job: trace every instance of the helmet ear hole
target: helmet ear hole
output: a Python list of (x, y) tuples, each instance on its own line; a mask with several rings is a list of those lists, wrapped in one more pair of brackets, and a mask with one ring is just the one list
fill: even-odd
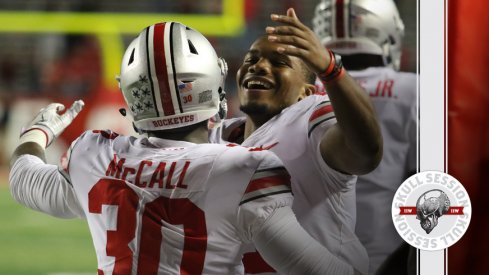
[(132, 64), (134, 60), (135, 49), (133, 49), (128, 62), (128, 65)]
[(395, 45), (396, 43), (396, 39), (391, 35), (389, 35), (389, 40), (391, 45)]
[(198, 53), (195, 47), (189, 39), (188, 42), (189, 48), (191, 53), (198, 55)]

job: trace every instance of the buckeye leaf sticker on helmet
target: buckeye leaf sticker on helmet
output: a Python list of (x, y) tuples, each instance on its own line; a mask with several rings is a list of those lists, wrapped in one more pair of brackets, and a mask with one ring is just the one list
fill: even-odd
[(162, 22), (147, 27), (130, 43), (124, 55), (121, 66), (120, 87), (126, 102), (133, 117), (135, 127), (141, 132), (173, 129), (187, 126), (204, 121), (215, 115), (219, 110), (220, 96), (219, 98), (220, 85), (224, 82), (216, 52), (208, 40), (200, 33), (178, 22)]

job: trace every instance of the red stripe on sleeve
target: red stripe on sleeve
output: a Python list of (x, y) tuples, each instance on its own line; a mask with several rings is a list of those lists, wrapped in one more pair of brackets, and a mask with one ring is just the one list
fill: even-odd
[(261, 189), (263, 189), (275, 186), (284, 185), (290, 188), (290, 176), (286, 175), (279, 175), (281, 176), (277, 176), (265, 177), (261, 178), (250, 181), (250, 182), (244, 194), (248, 193)]
[(309, 119), (309, 123), (310, 122), (314, 120), (319, 117), (329, 113), (333, 112), (333, 108), (332, 105), (328, 104), (318, 109), (313, 112)]

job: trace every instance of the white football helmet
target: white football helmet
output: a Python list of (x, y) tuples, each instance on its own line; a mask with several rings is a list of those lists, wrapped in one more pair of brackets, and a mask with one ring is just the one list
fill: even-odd
[(119, 79), (119, 85), (134, 120), (134, 126), (138, 132), (165, 130), (188, 126), (211, 118), (219, 111), (220, 101), (220, 94), (224, 94), (223, 85), (227, 67), (224, 60), (218, 57), (210, 42), (200, 33), (180, 23), (174, 22), (164, 22), (147, 27), (131, 42), (124, 55), (121, 66), (121, 73)]
[(385, 65), (393, 67), (394, 69), (399, 70), (401, 53), (402, 39), (404, 35), (404, 26), (396, 6), (393, 0), (323, 0), (316, 7), (315, 14), (313, 21), (313, 28), (315, 32), (319, 37), (324, 46), (342, 55), (357, 54), (373, 54), (383, 56)]

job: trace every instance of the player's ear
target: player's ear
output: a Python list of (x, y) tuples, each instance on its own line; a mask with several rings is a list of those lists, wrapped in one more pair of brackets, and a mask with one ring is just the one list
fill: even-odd
[(305, 84), (305, 85), (300, 94), (298, 98), (298, 102), (306, 97), (316, 93), (316, 89), (315, 85), (309, 84)]

